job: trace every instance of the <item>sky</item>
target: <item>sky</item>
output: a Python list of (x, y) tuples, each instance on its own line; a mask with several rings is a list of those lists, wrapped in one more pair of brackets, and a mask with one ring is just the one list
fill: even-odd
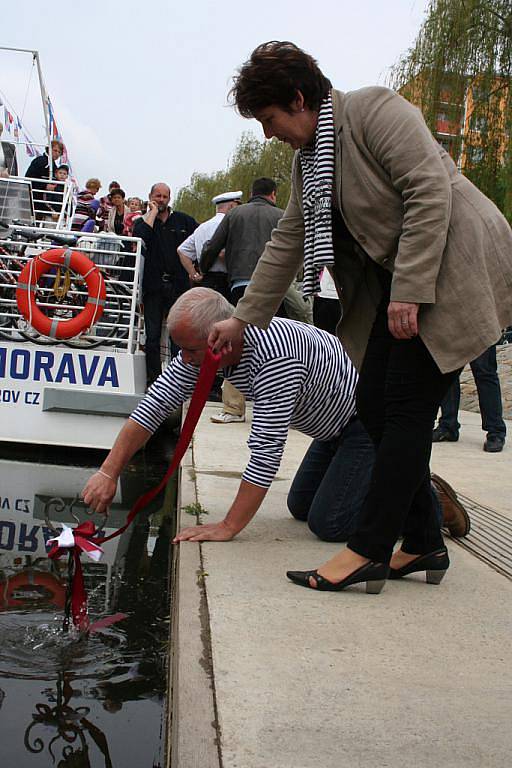
[[(314, 56), (335, 87), (344, 91), (375, 84), (386, 85), (391, 65), (412, 45), (423, 20), (429, 0), (265, 0), (231, 3), (194, 0), (144, 2), (140, 0), (91, 0), (78, 4), (60, 0), (44, 3), (37, 0), (25, 0), (2, 7), (0, 45), (39, 51), (46, 88), (52, 101), (58, 126), (68, 149), (75, 175), (82, 184), (92, 175), (101, 178), (104, 194), (110, 180), (118, 180), (128, 195), (146, 197), (152, 183), (164, 180), (175, 191), (188, 184), (193, 173), (209, 173), (226, 168), (241, 135), (248, 130), (263, 138), (258, 122), (243, 119), (226, 102), (232, 76), (257, 45), (268, 40), (290, 40)], [(34, 140), (44, 141), (42, 110), (31, 55), (0, 52), (0, 98), (18, 112)], [(23, 151), (22, 168), (28, 163)]]

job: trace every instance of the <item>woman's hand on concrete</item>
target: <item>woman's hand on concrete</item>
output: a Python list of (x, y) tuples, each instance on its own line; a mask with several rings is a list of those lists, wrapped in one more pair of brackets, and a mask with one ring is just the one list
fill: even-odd
[(393, 337), (400, 339), (409, 339), (418, 335), (418, 316), (419, 303), (395, 302), (391, 301), (388, 307), (388, 328)]

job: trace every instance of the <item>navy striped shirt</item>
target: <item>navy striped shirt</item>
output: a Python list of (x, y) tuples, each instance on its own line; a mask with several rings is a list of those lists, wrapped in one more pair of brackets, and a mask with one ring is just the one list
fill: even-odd
[[(355, 412), (355, 388), (357, 381), (357, 373), (340, 342), (336, 337), (313, 326), (275, 317), (265, 331), (249, 324), (245, 330), (242, 356), (238, 365), (224, 369), (223, 375), (254, 404), (252, 426), (248, 441), (251, 457), (243, 475), (244, 480), (260, 487), (269, 487), (279, 467), (290, 426), (318, 440), (325, 441), (338, 437)], [(180, 352), (153, 385), (130, 417), (152, 433), (169, 413), (190, 397), (198, 377), (199, 368), (184, 363)]]

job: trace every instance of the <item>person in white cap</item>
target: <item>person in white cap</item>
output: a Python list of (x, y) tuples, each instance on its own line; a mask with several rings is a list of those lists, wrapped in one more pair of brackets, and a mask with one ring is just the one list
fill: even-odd
[(207, 275), (200, 274), (199, 262), (203, 246), (213, 235), (225, 215), (233, 208), (240, 204), (243, 192), (239, 190), (223, 193), (213, 197), (212, 202), (216, 207), (216, 212), (213, 217), (200, 225), (178, 248), (178, 254), (182, 265), (188, 274), (192, 285), (200, 285), (211, 288), (222, 294), (225, 298), (229, 299), (230, 289), (223, 253), (218, 256)]

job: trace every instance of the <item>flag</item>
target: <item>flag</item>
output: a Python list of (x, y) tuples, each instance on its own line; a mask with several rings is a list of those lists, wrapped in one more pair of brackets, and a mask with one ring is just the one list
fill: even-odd
[(62, 141), (61, 136), (56, 123), (53, 109), (49, 95), (47, 101), (49, 120), (49, 132), (52, 139), (56, 139)]

